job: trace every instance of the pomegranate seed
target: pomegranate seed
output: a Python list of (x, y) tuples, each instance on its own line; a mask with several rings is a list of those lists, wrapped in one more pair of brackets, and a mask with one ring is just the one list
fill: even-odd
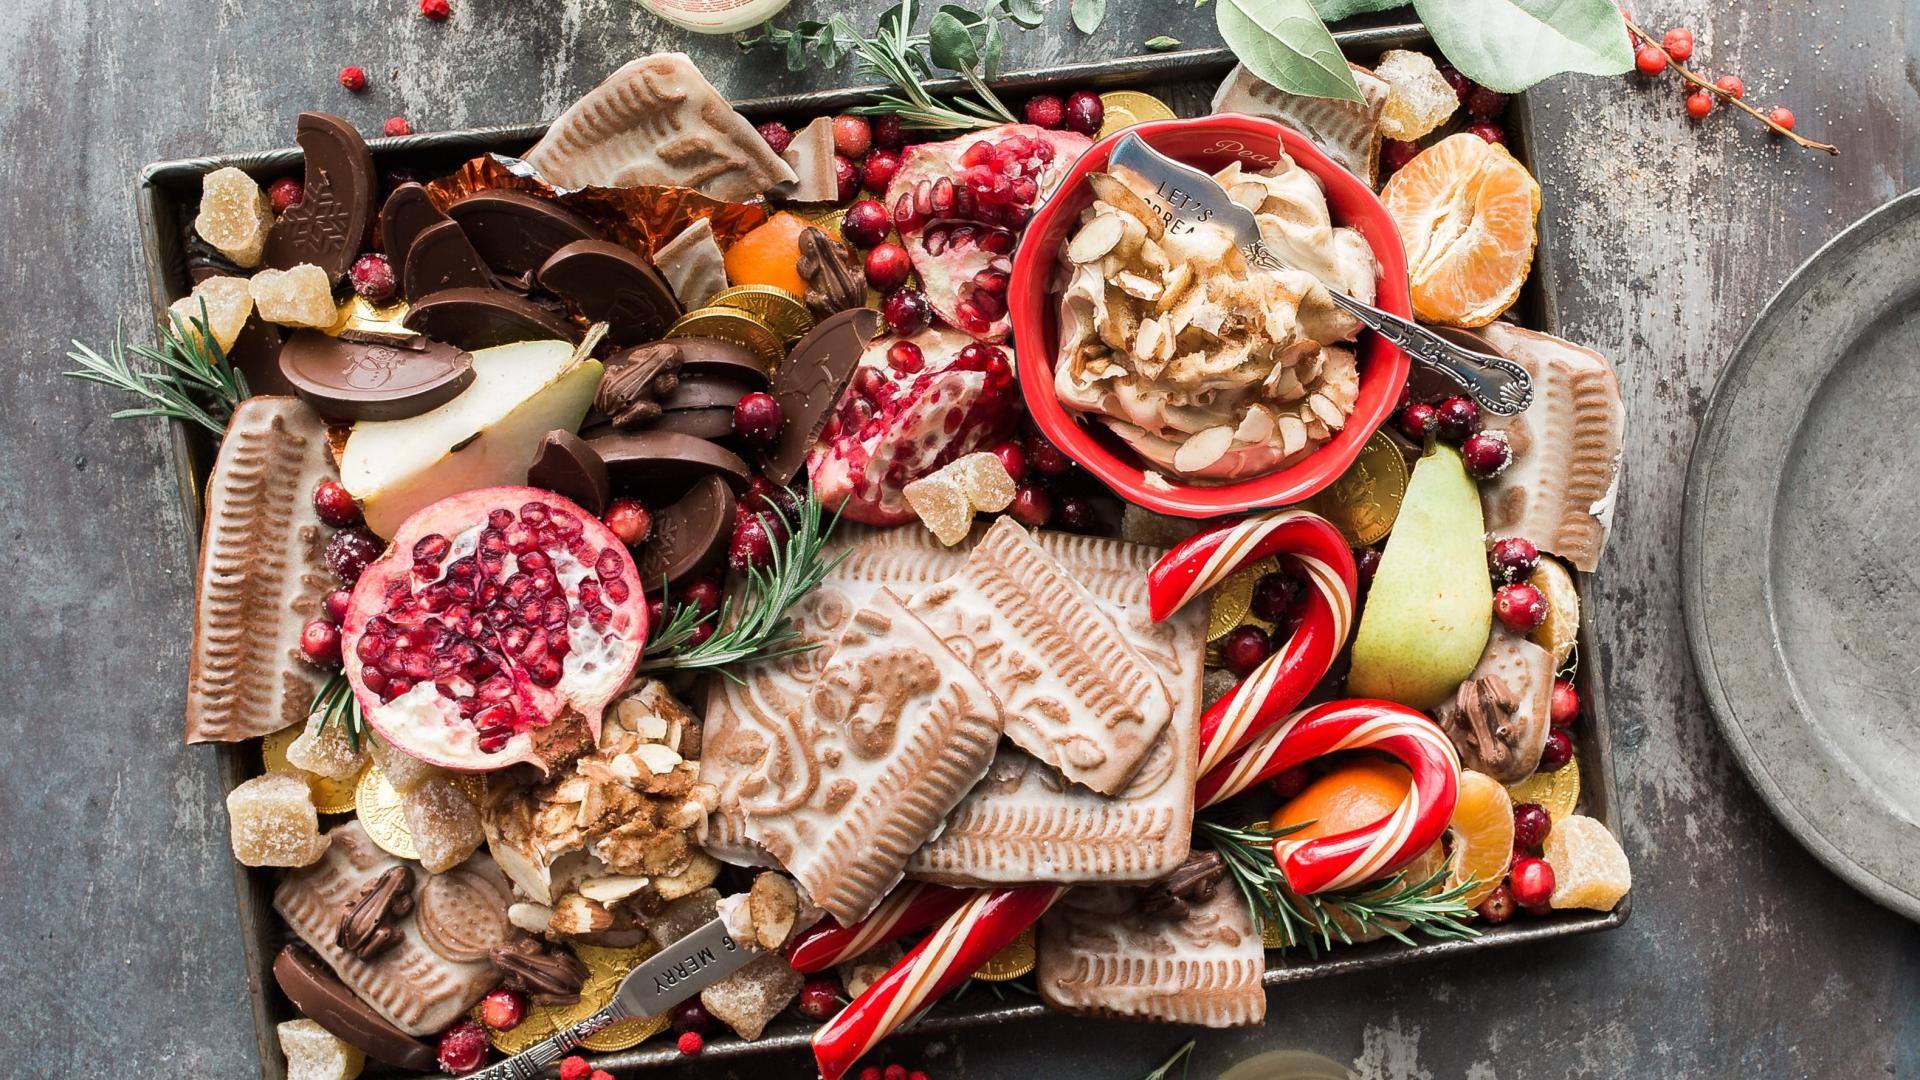
[(304, 196), (304, 183), (300, 177), (284, 176), (273, 181), (268, 190), (270, 204), (275, 215), (280, 214), (303, 201)]
[(1548, 602), (1540, 590), (1531, 584), (1522, 582), (1503, 586), (1495, 592), (1493, 603), (1494, 613), (1504, 627), (1516, 634), (1529, 634), (1543, 624), (1549, 612)]
[(312, 498), (316, 513), (324, 523), (337, 527), (356, 525), (363, 519), (360, 505), (341, 483), (332, 480), (324, 481), (315, 488)]
[(339, 626), (335, 623), (322, 619), (315, 619), (306, 623), (303, 627), (300, 639), (300, 647), (307, 660), (319, 666), (326, 667), (338, 666), (341, 661), (341, 638)]
[(466, 1021), (447, 1030), (440, 1038), (437, 1055), (437, 1061), (442, 1071), (454, 1075), (463, 1075), (479, 1068), (486, 1058), (489, 1043), (485, 1028), (475, 1021)]
[(1536, 547), (1526, 539), (1517, 537), (1508, 537), (1495, 542), (1489, 555), (1490, 570), (1496, 580), (1508, 583), (1521, 581), (1528, 577), (1537, 565), (1539, 556)]
[(757, 131), (775, 154), (785, 153), (794, 138), (793, 132), (785, 125), (776, 121), (769, 121), (759, 125)]
[(340, 85), (352, 92), (357, 92), (364, 89), (367, 83), (366, 75), (361, 67), (353, 65), (349, 65), (341, 69), (338, 77)]
[(865, 271), (869, 284), (880, 293), (892, 293), (904, 286), (911, 270), (911, 261), (905, 248), (893, 243), (880, 243), (868, 252), (865, 261)]
[(889, 347), (887, 355), (889, 367), (897, 373), (904, 375), (916, 374), (924, 370), (924, 352), (918, 345), (910, 341), (901, 340), (894, 343)]
[(1221, 652), (1222, 658), (1228, 668), (1242, 678), (1247, 677), (1272, 654), (1274, 646), (1268, 633), (1258, 626), (1242, 625), (1230, 632), (1222, 644)]
[(480, 1004), (482, 1022), (488, 1027), (496, 1031), (509, 1031), (519, 1026), (525, 1017), (527, 1002), (525, 997), (513, 990), (502, 987), (492, 991), (483, 998)]
[(1564, 767), (1573, 759), (1573, 744), (1570, 736), (1565, 728), (1555, 727), (1550, 729), (1544, 745), (1538, 768), (1542, 771), (1552, 772)]
[(882, 313), (891, 331), (897, 335), (904, 336), (913, 334), (926, 327), (930, 317), (930, 308), (923, 294), (912, 288), (902, 288), (886, 296), (882, 306)]
[(747, 441), (763, 446), (771, 446), (778, 437), (783, 421), (782, 410), (778, 401), (768, 393), (756, 392), (744, 395), (735, 405), (733, 417), (734, 431)]
[(873, 248), (884, 240), (892, 224), (884, 207), (877, 200), (863, 199), (852, 204), (848, 209), (841, 225), (842, 236), (850, 243), (859, 248)]
[(1551, 724), (1556, 727), (1569, 727), (1577, 720), (1580, 704), (1579, 694), (1570, 680), (1558, 677), (1554, 682), (1551, 696), (1550, 713)]
[(1039, 528), (1045, 526), (1051, 518), (1053, 511), (1052, 500), (1045, 490), (1036, 486), (1024, 485), (1017, 488), (1015, 498), (1009, 509), (1013, 517), (1022, 524), (1030, 528)]
[(1091, 137), (1097, 133), (1104, 121), (1104, 106), (1100, 98), (1091, 92), (1082, 91), (1071, 94), (1065, 102), (1064, 121), (1067, 128), (1083, 135)]
[(1516, 862), (1510, 872), (1510, 886), (1514, 900), (1522, 906), (1530, 909), (1546, 907), (1556, 884), (1552, 866), (1541, 858), (1528, 858)]

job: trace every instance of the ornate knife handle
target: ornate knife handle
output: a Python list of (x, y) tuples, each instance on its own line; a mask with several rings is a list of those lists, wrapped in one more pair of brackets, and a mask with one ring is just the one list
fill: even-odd
[(529, 1080), (547, 1066), (559, 1060), (581, 1044), (583, 1040), (624, 1017), (614, 1003), (504, 1061), (470, 1074), (467, 1080)]
[[(1411, 321), (1362, 302), (1333, 289), (1327, 290), (1332, 300), (1366, 326), (1415, 359), (1448, 377), (1487, 411), (1504, 416), (1515, 415), (1528, 407), (1533, 399), (1530, 378), (1525, 369), (1505, 358), (1464, 348)], [(1268, 269), (1290, 270), (1262, 244), (1254, 244), (1248, 252), (1249, 260)]]

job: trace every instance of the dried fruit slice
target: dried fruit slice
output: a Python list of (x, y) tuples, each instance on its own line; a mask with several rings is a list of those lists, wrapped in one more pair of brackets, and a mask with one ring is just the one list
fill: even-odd
[(1621, 846), (1604, 824), (1593, 818), (1578, 815), (1556, 820), (1544, 846), (1544, 856), (1554, 871), (1555, 888), (1549, 900), (1554, 909), (1580, 908), (1609, 910), (1630, 890), (1631, 876), (1629, 864)]
[(1471, 879), (1478, 883), (1461, 899), (1466, 906), (1475, 907), (1501, 883), (1511, 857), (1515, 831), (1512, 800), (1505, 788), (1489, 776), (1469, 769), (1461, 773), (1458, 799), (1450, 826), (1449, 889)]
[(1576, 645), (1580, 618), (1580, 598), (1572, 576), (1563, 564), (1549, 556), (1542, 556), (1534, 572), (1528, 579), (1548, 601), (1549, 608), (1546, 620), (1529, 635), (1529, 639), (1551, 653), (1556, 667), (1565, 665)]
[(1463, 327), (1485, 326), (1514, 303), (1529, 272), (1537, 238), (1536, 221), (1540, 205), (1540, 189), (1531, 174), (1503, 148), (1464, 131), (1434, 144), (1393, 175), (1382, 192), (1382, 201), (1396, 221), (1407, 254), (1414, 312), (1423, 321)]

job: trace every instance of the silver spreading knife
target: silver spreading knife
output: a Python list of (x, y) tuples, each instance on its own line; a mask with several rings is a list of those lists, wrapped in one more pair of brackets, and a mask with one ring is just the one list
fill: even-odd
[(622, 1020), (654, 1017), (695, 995), (752, 961), (760, 952), (737, 943), (728, 933), (721, 919), (715, 918), (642, 962), (623, 979), (612, 1001), (604, 1008), (509, 1059), (468, 1075), (468, 1080), (528, 1080), (581, 1045), (582, 1041), (604, 1028)]
[[(1136, 135), (1128, 134), (1115, 145), (1108, 162), (1109, 171), (1127, 170), (1137, 175), (1149, 191), (1143, 196), (1174, 230), (1210, 221), (1226, 228), (1250, 264), (1269, 270), (1291, 270), (1262, 239), (1254, 212), (1234, 202), (1209, 174), (1160, 154)], [(1506, 358), (1466, 349), (1413, 322), (1328, 288), (1332, 300), (1363, 324), (1418, 361), (1449, 377), (1486, 410), (1501, 415), (1515, 415), (1529, 406), (1533, 395), (1527, 371)]]

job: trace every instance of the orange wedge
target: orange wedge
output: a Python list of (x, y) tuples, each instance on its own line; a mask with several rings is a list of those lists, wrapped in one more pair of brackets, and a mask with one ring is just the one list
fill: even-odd
[(1388, 816), (1405, 799), (1412, 783), (1409, 769), (1395, 762), (1370, 758), (1345, 763), (1316, 780), (1273, 814), (1270, 824), (1275, 830), (1307, 822), (1306, 827), (1290, 835), (1289, 839), (1315, 839), (1360, 828)]
[(1476, 906), (1499, 885), (1505, 875), (1514, 844), (1513, 802), (1506, 789), (1490, 776), (1466, 769), (1461, 775), (1458, 799), (1450, 826), (1451, 843), (1449, 889), (1471, 879), (1478, 883), (1461, 899), (1468, 907)]
[(1390, 178), (1380, 197), (1397, 224), (1406, 251), (1414, 313), (1423, 322), (1475, 328), (1491, 322), (1514, 303), (1530, 270), (1537, 237), (1540, 190), (1532, 175), (1503, 148), (1464, 131), (1427, 148)]
[(779, 287), (797, 296), (805, 296), (808, 287), (798, 271), (799, 238), (811, 223), (783, 211), (739, 238), (724, 254), (724, 267), (729, 283), (734, 286), (753, 284)]

